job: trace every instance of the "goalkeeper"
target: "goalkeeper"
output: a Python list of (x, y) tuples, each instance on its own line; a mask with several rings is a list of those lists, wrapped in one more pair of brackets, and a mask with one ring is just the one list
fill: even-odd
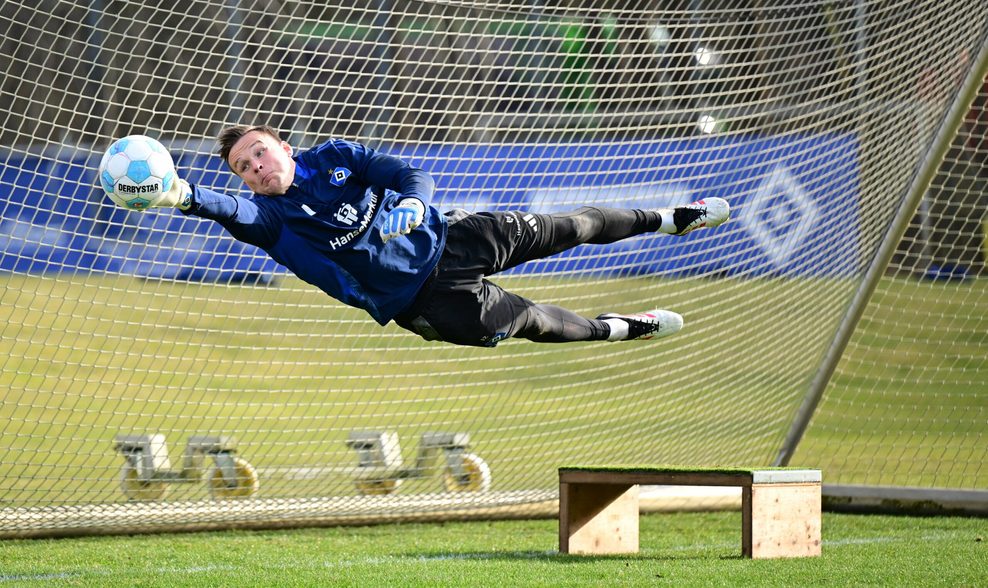
[(486, 277), (527, 261), (545, 257), (584, 243), (604, 244), (651, 231), (681, 236), (697, 228), (717, 226), (729, 218), (729, 206), (723, 199), (711, 198), (671, 209), (645, 210), (586, 207), (564, 214), (450, 211), (443, 214), (429, 204), (435, 188), (431, 175), (396, 158), (350, 141), (332, 140), (298, 154), (269, 125), (228, 127), (219, 135), (220, 156), (254, 193), (253, 199), (224, 194), (178, 180), (158, 206), (177, 206), (183, 213), (217, 221), (236, 239), (259, 247), (298, 276), (343, 303), (363, 309), (383, 326), (391, 320), (428, 340), (439, 340), (455, 344), (492, 347), (510, 336), (539, 342), (610, 341), (658, 338), (680, 330), (683, 319), (674, 312), (659, 310), (628, 314), (608, 313), (591, 320), (559, 306), (536, 303), (493, 284)]

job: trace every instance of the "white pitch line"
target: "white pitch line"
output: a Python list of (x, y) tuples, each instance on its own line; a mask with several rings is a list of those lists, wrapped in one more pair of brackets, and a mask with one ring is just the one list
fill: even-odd
[(186, 567), (169, 567), (150, 569), (147, 572), (154, 574), (189, 574), (218, 571), (234, 571), (240, 569), (239, 566), (210, 564), (205, 565)]

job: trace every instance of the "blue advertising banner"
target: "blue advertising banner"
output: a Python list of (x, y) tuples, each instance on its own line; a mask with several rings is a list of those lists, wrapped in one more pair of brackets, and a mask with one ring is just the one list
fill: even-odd
[[(609, 274), (839, 276), (859, 271), (858, 233), (859, 200), (857, 142), (848, 135), (796, 135), (773, 137), (708, 137), (640, 143), (584, 143), (537, 145), (390, 146), (381, 148), (431, 172), (437, 183), (435, 204), (439, 209), (565, 211), (588, 205), (635, 208), (663, 208), (712, 196), (725, 197), (732, 205), (732, 221), (715, 230), (696, 232), (682, 238), (648, 235), (608, 245), (587, 245), (511, 271), (532, 273), (604, 272)], [(29, 273), (62, 272), (114, 272), (152, 278), (222, 281), (269, 281), (283, 270), (261, 251), (232, 239), (219, 225), (172, 211), (128, 212), (112, 205), (95, 184), (99, 156), (81, 152), (72, 158), (9, 154), (0, 173), (0, 270)], [(241, 185), (216, 156), (181, 155), (175, 163), (189, 180), (222, 191), (240, 191)]]
[(669, 207), (713, 196), (726, 198), (732, 206), (732, 221), (713, 231), (699, 231), (682, 238), (646, 236), (604, 246), (584, 246), (515, 271), (532, 272), (598, 271), (645, 274), (815, 275), (832, 276), (853, 274), (859, 270), (859, 175), (856, 140), (850, 135), (794, 135), (774, 137), (710, 137), (642, 143), (585, 143), (564, 145), (458, 146), (396, 150), (402, 157), (431, 172), (437, 181), (437, 199), (443, 208), (462, 207), (473, 211), (519, 209), (537, 212), (560, 212), (588, 205), (633, 208)]

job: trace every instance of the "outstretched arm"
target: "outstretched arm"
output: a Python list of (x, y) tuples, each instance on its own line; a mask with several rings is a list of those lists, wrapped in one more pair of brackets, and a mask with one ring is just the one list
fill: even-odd
[(198, 186), (193, 187), (183, 179), (178, 178), (176, 170), (176, 177), (169, 189), (155, 205), (157, 207), (175, 207), (185, 214), (215, 220), (228, 230), (235, 239), (257, 246), (263, 247), (273, 244), (278, 237), (277, 224), (270, 221), (259, 207), (252, 200), (238, 196), (221, 193)]
[[(149, 208), (177, 208), (184, 213), (211, 219), (220, 223), (237, 239), (263, 248), (273, 244), (277, 241), (280, 223), (271, 221), (268, 214), (254, 202), (248, 199), (216, 192), (205, 188), (192, 186), (178, 175), (170, 157), (161, 158), (165, 148), (152, 138), (135, 136), (116, 141), (104, 155), (98, 173), (102, 189), (119, 205), (130, 210), (143, 211)], [(119, 177), (133, 169), (141, 170), (134, 163), (144, 163), (144, 176), (148, 175), (151, 157), (158, 158), (153, 162), (160, 181), (136, 186), (120, 183)], [(119, 185), (131, 186), (132, 190), (141, 189), (141, 194), (148, 193), (148, 197), (128, 200), (118, 194)], [(135, 153), (128, 156), (126, 152), (131, 140), (151, 150), (151, 155)]]
[(183, 213), (213, 220), (219, 223), (230, 232), (232, 236), (239, 240), (262, 248), (274, 244), (278, 237), (279, 224), (268, 218), (268, 214), (253, 201), (244, 197), (217, 192), (197, 185), (193, 190), (189, 207), (181, 209)]

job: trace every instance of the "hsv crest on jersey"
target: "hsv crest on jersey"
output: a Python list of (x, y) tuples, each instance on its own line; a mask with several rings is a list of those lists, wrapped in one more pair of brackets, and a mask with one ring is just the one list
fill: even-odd
[(336, 186), (343, 186), (350, 175), (351, 171), (344, 167), (338, 167), (330, 172), (331, 178), (331, 183)]

